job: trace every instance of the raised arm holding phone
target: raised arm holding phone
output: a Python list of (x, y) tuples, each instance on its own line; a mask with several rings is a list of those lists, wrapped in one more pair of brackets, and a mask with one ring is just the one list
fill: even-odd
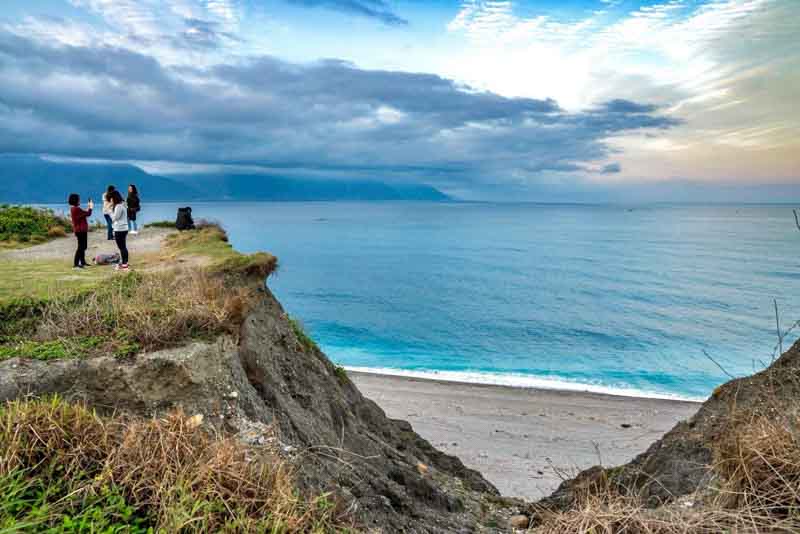
[(80, 195), (73, 193), (69, 195), (68, 202), (70, 206), (70, 214), (72, 223), (73, 231), (77, 239), (77, 247), (74, 258), (74, 269), (84, 269), (87, 265), (85, 254), (88, 247), (88, 229), (89, 231), (88, 218), (91, 216), (94, 205), (90, 198), (87, 206), (87, 210), (80, 208)]

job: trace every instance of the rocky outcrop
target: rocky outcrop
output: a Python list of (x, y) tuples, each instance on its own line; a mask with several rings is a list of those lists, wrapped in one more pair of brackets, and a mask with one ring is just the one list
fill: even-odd
[(568, 510), (582, 494), (605, 491), (610, 488), (620, 493), (641, 496), (653, 507), (669, 503), (679, 498), (709, 488), (715, 475), (711, 469), (714, 448), (741, 423), (756, 417), (776, 417), (800, 398), (800, 340), (767, 368), (752, 376), (732, 380), (716, 389), (712, 395), (689, 421), (679, 423), (646, 451), (626, 465), (609, 469), (594, 467), (582, 472), (575, 478), (564, 482), (555, 493), (535, 504), (532, 511), (534, 515), (543, 509)]
[(469, 532), (483, 530), (487, 501), (498, 493), (478, 472), (466, 468), (457, 458), (441, 453), (414, 432), (407, 422), (389, 419), (375, 403), (362, 396), (343, 371), (335, 367), (318, 349), (299, 340), (280, 304), (267, 289), (261, 289), (257, 305), (247, 317), (236, 340), (225, 336), (213, 342), (196, 342), (182, 348), (143, 354), (127, 361), (109, 357), (48, 361), (17, 358), (0, 363), (0, 401), (57, 393), (67, 399), (84, 401), (101, 411), (125, 412), (145, 416), (156, 416), (178, 407), (191, 414), (202, 414), (205, 423), (253, 443), (278, 439), (284, 452), (296, 458), (299, 484), (312, 491), (334, 491), (344, 500), (364, 529), (382, 532)]

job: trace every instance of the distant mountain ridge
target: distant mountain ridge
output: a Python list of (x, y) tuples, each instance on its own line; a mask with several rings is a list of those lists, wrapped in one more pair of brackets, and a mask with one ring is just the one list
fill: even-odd
[(153, 175), (134, 165), (122, 164), (62, 162), (24, 155), (0, 155), (0, 203), (64, 203), (68, 193), (79, 193), (84, 201), (91, 197), (97, 201), (109, 183), (126, 189), (129, 183), (136, 183), (145, 201), (250, 200), (294, 201), (379, 200), (404, 200), (441, 201), (450, 199), (443, 192), (426, 185), (398, 185), (366, 180), (339, 180), (297, 179), (255, 174), (199, 174), (168, 177)]
[(0, 155), (0, 202), (30, 203), (58, 203), (65, 202), (68, 195), (73, 192), (81, 195), (83, 202), (91, 198), (98, 200), (109, 184), (114, 184), (122, 190), (126, 190), (129, 183), (135, 183), (140, 190), (146, 191), (151, 200), (181, 200), (194, 198), (198, 195), (197, 191), (183, 184), (164, 177), (150, 175), (138, 167), (126, 164), (107, 164), (56, 162), (33, 156), (16, 156)]
[(233, 200), (313, 201), (338, 200), (411, 200), (438, 201), (449, 200), (448, 196), (433, 187), (425, 185), (400, 185), (364, 180), (337, 180), (297, 179), (251, 174), (235, 174), (231, 175), (192, 175), (180, 180), (201, 191), (214, 191), (214, 198)]

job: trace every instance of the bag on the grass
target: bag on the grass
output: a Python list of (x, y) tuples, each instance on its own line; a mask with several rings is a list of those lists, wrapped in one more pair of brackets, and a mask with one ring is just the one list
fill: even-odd
[(98, 265), (106, 265), (115, 264), (120, 262), (120, 255), (117, 253), (101, 253), (95, 256), (95, 263)]
[(194, 222), (192, 218), (192, 207), (185, 207), (180, 209), (179, 207), (176, 220), (176, 228), (179, 230), (190, 230), (195, 228)]

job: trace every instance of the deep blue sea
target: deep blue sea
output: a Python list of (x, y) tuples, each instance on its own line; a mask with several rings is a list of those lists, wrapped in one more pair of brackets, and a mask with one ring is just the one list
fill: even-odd
[[(617, 206), (453, 203), (200, 203), (193, 205), (195, 218), (218, 220), (227, 228), (233, 245), (243, 251), (269, 250), (280, 258), (280, 271), (269, 283), (289, 313), (300, 320), (322, 348), (335, 361), (347, 367), (460, 380), (665, 397), (703, 398), (729, 377), (703, 354), (704, 350), (732, 375), (747, 375), (769, 363), (777, 340), (773, 299), (777, 299), (784, 329), (800, 317), (800, 239), (790, 207), (687, 205)], [(143, 220), (174, 219), (175, 204), (145, 204)]]

